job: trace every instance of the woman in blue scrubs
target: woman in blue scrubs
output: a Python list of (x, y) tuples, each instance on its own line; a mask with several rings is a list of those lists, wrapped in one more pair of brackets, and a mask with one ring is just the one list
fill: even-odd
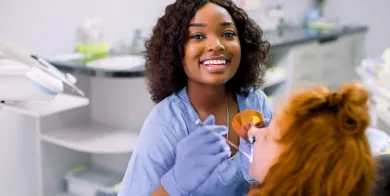
[[(269, 48), (269, 43), (263, 40), (263, 33), (253, 20), (249, 19), (246, 13), (230, 0), (179, 0), (166, 7), (165, 14), (158, 20), (151, 37), (146, 44), (146, 75), (152, 99), (157, 104), (145, 120), (123, 181), (119, 196), (173, 195), (212, 196), (247, 195), (252, 180), (248, 174), (248, 159), (226, 144), (225, 138), (242, 148), (239, 137), (231, 127), (232, 118), (242, 110), (253, 109), (260, 111), (265, 118), (272, 118), (271, 107), (264, 93), (259, 89), (263, 82)], [(202, 120), (201, 125), (194, 123)]]

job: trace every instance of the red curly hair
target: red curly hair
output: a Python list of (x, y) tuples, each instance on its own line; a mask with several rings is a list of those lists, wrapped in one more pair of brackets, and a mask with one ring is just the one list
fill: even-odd
[(278, 125), (282, 134), (279, 142), (284, 145), (284, 150), (279, 157), (277, 162), (273, 165), (259, 188), (251, 191), (248, 196), (366, 196), (370, 195), (375, 177), (375, 164), (365, 132), (370, 120), (368, 110), (368, 93), (363, 87), (356, 83), (342, 85), (339, 92), (331, 92), (324, 88), (318, 88), (307, 90), (294, 94), (280, 114), (280, 121)]

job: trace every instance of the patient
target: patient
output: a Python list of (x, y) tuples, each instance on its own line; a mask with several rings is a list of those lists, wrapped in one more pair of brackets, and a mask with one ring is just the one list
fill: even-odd
[(250, 196), (349, 196), (367, 196), (371, 194), (375, 173), (375, 164), (365, 132), (369, 124), (369, 118), (367, 102), (369, 94), (359, 85), (354, 83), (341, 86), (340, 92), (330, 92), (324, 88), (319, 88), (308, 90), (294, 94), (287, 103), (283, 110), (275, 117), (268, 128), (258, 129), (256, 133), (256, 140), (253, 147), (253, 163), (250, 168), (250, 175), (260, 183), (259, 188), (251, 191)]

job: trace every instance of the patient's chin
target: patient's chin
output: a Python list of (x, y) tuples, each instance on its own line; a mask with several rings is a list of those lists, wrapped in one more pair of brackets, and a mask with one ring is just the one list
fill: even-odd
[(250, 177), (254, 179), (259, 182), (261, 182), (262, 181), (264, 177), (263, 170), (258, 167), (257, 168), (255, 164), (251, 164), (251, 165), (248, 172)]

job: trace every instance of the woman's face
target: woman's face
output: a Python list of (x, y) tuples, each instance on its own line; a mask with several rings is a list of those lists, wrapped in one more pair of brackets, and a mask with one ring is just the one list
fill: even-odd
[(267, 174), (269, 170), (276, 162), (279, 156), (282, 152), (283, 148), (282, 144), (277, 142), (280, 138), (280, 131), (277, 126), (278, 122), (278, 118), (276, 117), (270, 123), (269, 127), (257, 129), (255, 134), (256, 136), (256, 140), (253, 145), (253, 162), (249, 169), (249, 175), (253, 178), (257, 180), (258, 182), (262, 182)]
[(189, 80), (203, 84), (212, 85), (220, 85), (225, 83), (235, 75), (239, 66), (241, 57), (241, 49), (237, 29), (233, 20), (229, 13), (222, 7), (213, 3), (207, 3), (198, 10), (189, 24), (187, 42), (184, 49), (185, 51), (185, 55), (183, 60), (184, 68)]

